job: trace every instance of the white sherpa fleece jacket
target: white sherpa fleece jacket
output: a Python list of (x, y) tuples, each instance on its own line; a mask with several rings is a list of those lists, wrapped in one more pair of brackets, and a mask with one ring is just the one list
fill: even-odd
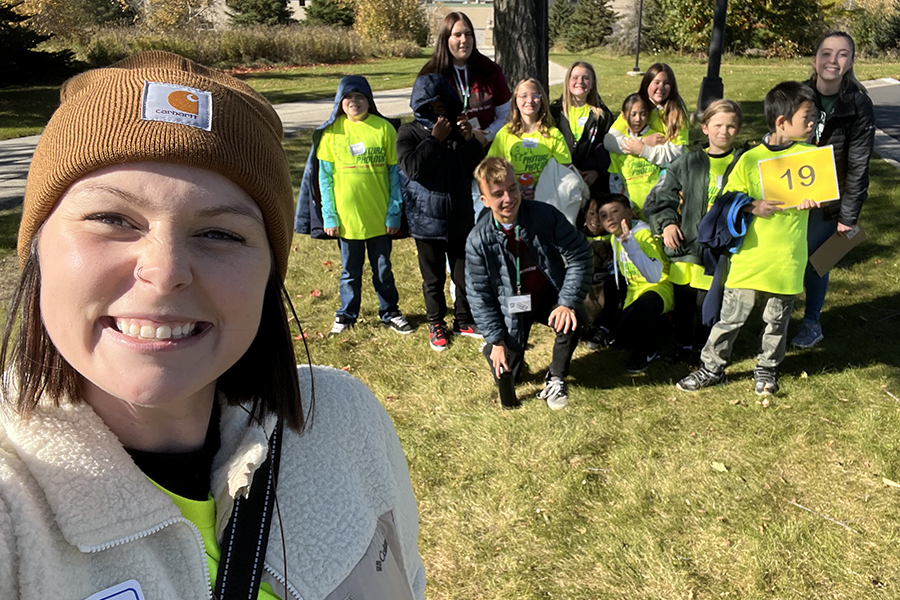
[[(155, 488), (136, 466), (116, 438), (87, 404), (40, 408), (27, 423), (3, 413), (0, 418), (0, 600), (82, 600), (127, 580), (137, 580), (146, 600), (196, 600), (210, 597), (205, 556), (198, 532), (164, 493)], [(414, 598), (424, 599), (424, 570), (417, 546), (417, 512), (405, 459), (389, 416), (365, 385), (342, 371), (323, 367), (299, 368), (303, 401), (311, 397), (310, 377), (314, 378), (316, 398), (313, 424), (300, 436), (285, 430), (277, 494), (281, 521), (273, 520), (263, 576), (282, 595), (286, 576), (289, 600), (322, 600), (346, 580), (371, 543), (380, 517), (392, 517), (397, 541), (395, 558)], [(211, 488), (217, 504), (219, 534), (227, 523), (235, 496), (246, 487), (267, 452), (266, 432), (274, 428), (274, 418), (263, 428), (247, 426), (247, 413), (238, 407), (223, 406), (221, 421), (221, 448), (214, 461)]]

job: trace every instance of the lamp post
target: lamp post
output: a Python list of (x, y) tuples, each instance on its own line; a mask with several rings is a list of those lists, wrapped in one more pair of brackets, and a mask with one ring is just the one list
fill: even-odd
[(699, 93), (697, 108), (697, 115), (701, 114), (712, 101), (723, 97), (724, 86), (720, 75), (721, 59), (724, 47), (724, 41), (727, 7), (727, 0), (716, 0), (715, 4), (708, 63), (708, 69), (706, 77), (702, 80)]
[(633, 70), (626, 72), (630, 76), (642, 76), (643, 74), (639, 67), (640, 42), (642, 25), (642, 10), (643, 0), (639, 0), (638, 6), (637, 23), (636, 45), (635, 50), (635, 64)]

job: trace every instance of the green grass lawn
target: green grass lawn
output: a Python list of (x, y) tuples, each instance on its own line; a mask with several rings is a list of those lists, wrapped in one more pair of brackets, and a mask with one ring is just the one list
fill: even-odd
[[(900, 491), (883, 480), (900, 481), (900, 338), (900, 171), (877, 159), (872, 162), (872, 185), (863, 218), (869, 239), (834, 269), (823, 321), (826, 340), (812, 351), (790, 351), (780, 371), (783, 391), (765, 408), (752, 392), (752, 372), (760, 323), (758, 316), (740, 335), (727, 385), (696, 394), (679, 393), (673, 385), (688, 369), (656, 362), (643, 377), (626, 375), (619, 352), (577, 350), (572, 367), (569, 407), (554, 413), (534, 397), (548, 364), (552, 340), (548, 329), (537, 326), (527, 356), (528, 374), (517, 390), (525, 405), (518, 411), (502, 411), (476, 340), (459, 339), (445, 353), (430, 352), (414, 244), (409, 238), (394, 243), (393, 262), (403, 310), (417, 329), (403, 337), (381, 328), (372, 286), (363, 286), (363, 312), (357, 327), (336, 338), (326, 338), (338, 300), (340, 261), (336, 243), (295, 236), (287, 284), (305, 331), (313, 362), (346, 369), (368, 384), (393, 417), (405, 451), (420, 510), (420, 547), (426, 567), (429, 599), (473, 599), (859, 599), (900, 597)], [(759, 138), (762, 96), (777, 80), (806, 77), (806, 62), (727, 61), (723, 66), (726, 95), (741, 101), (747, 115), (746, 138)], [(639, 83), (623, 74), (633, 59), (600, 54), (587, 57), (598, 69), (602, 95), (613, 110)], [(317, 83), (269, 72), (249, 79), (272, 98), (332, 92), (341, 66)], [(684, 97), (693, 105), (705, 67), (699, 61), (666, 57), (673, 64)], [(14, 273), (15, 210), (0, 214), (1, 273)], [(309, 149), (310, 133), (302, 132), (285, 143), (297, 189)], [(393, 79), (384, 88), (409, 86), (418, 67), (411, 64), (376, 71)], [(859, 64), (860, 79), (900, 75), (900, 63)], [(297, 341), (298, 360), (306, 360), (301, 343)], [(565, 66), (574, 56), (554, 55)], [(800, 299), (793, 317), (803, 313)]]
[[(900, 403), (886, 392), (900, 396), (900, 251), (900, 172), (876, 159), (865, 223), (870, 237), (834, 270), (823, 324), (826, 340), (810, 352), (791, 351), (780, 370), (783, 391), (765, 408), (752, 391), (752, 372), (760, 322), (757, 317), (740, 336), (727, 386), (695, 394), (679, 393), (673, 384), (689, 370), (656, 361), (645, 376), (627, 376), (619, 352), (577, 350), (572, 366), (569, 408), (553, 413), (534, 397), (548, 364), (553, 337), (539, 326), (527, 356), (530, 376), (517, 388), (525, 407), (513, 413), (501, 410), (476, 340), (460, 339), (440, 355), (429, 350), (413, 240), (395, 242), (393, 260), (403, 310), (418, 330), (405, 338), (381, 328), (373, 291), (364, 285), (362, 317), (357, 327), (339, 338), (326, 338), (338, 300), (339, 256), (336, 244), (296, 236), (287, 280), (315, 362), (345, 369), (366, 382), (391, 413), (406, 452), (420, 510), (420, 546), (427, 570), (429, 598), (792, 598), (892, 598), (900, 584), (900, 489), (886, 485), (881, 478), (900, 481), (897, 433), (900, 428)], [(310, 140), (305, 136), (288, 142), (289, 152), (304, 156)], [(793, 317), (803, 314), (800, 300)]]

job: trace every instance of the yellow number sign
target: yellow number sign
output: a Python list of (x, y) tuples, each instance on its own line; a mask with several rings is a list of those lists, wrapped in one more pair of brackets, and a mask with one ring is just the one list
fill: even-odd
[(784, 202), (783, 209), (797, 206), (807, 199), (823, 202), (839, 199), (839, 191), (834, 159), (833, 149), (831, 145), (811, 150), (759, 161), (758, 166), (763, 199)]

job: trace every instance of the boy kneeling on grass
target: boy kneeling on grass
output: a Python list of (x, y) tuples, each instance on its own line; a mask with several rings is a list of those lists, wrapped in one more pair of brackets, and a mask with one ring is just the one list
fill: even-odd
[(765, 97), (764, 108), (770, 133), (765, 136), (760, 145), (744, 153), (736, 164), (722, 194), (740, 192), (754, 199), (742, 207), (741, 211), (752, 214), (743, 242), (733, 255), (725, 284), (721, 313), (701, 353), (701, 367), (675, 384), (680, 391), (694, 391), (726, 382), (725, 368), (729, 361), (734, 342), (753, 308), (758, 291), (769, 295), (762, 318), (765, 323), (757, 365), (754, 370), (755, 393), (762, 396), (776, 393), (779, 387), (775, 369), (784, 360), (787, 330), (795, 296), (802, 291), (807, 255), (807, 232), (808, 210), (817, 206), (813, 200), (805, 200), (794, 211), (780, 208), (784, 202), (763, 200), (758, 162), (814, 148), (803, 143), (811, 133), (815, 116), (815, 99), (811, 89), (797, 82), (788, 81), (776, 85)]
[(518, 380), (531, 327), (534, 322), (545, 323), (556, 331), (551, 363), (545, 378), (545, 386), (538, 397), (546, 400), (550, 409), (561, 409), (568, 403), (568, 395), (565, 380), (579, 337), (578, 326), (584, 319), (582, 305), (591, 284), (592, 268), (592, 251), (587, 241), (555, 207), (539, 202), (523, 201), (512, 165), (501, 157), (488, 157), (474, 170), (483, 203), (490, 211), (483, 211), (466, 242), (466, 287), (472, 314), (487, 343), (483, 350), (496, 383), (504, 372), (511, 373), (513, 383)]

